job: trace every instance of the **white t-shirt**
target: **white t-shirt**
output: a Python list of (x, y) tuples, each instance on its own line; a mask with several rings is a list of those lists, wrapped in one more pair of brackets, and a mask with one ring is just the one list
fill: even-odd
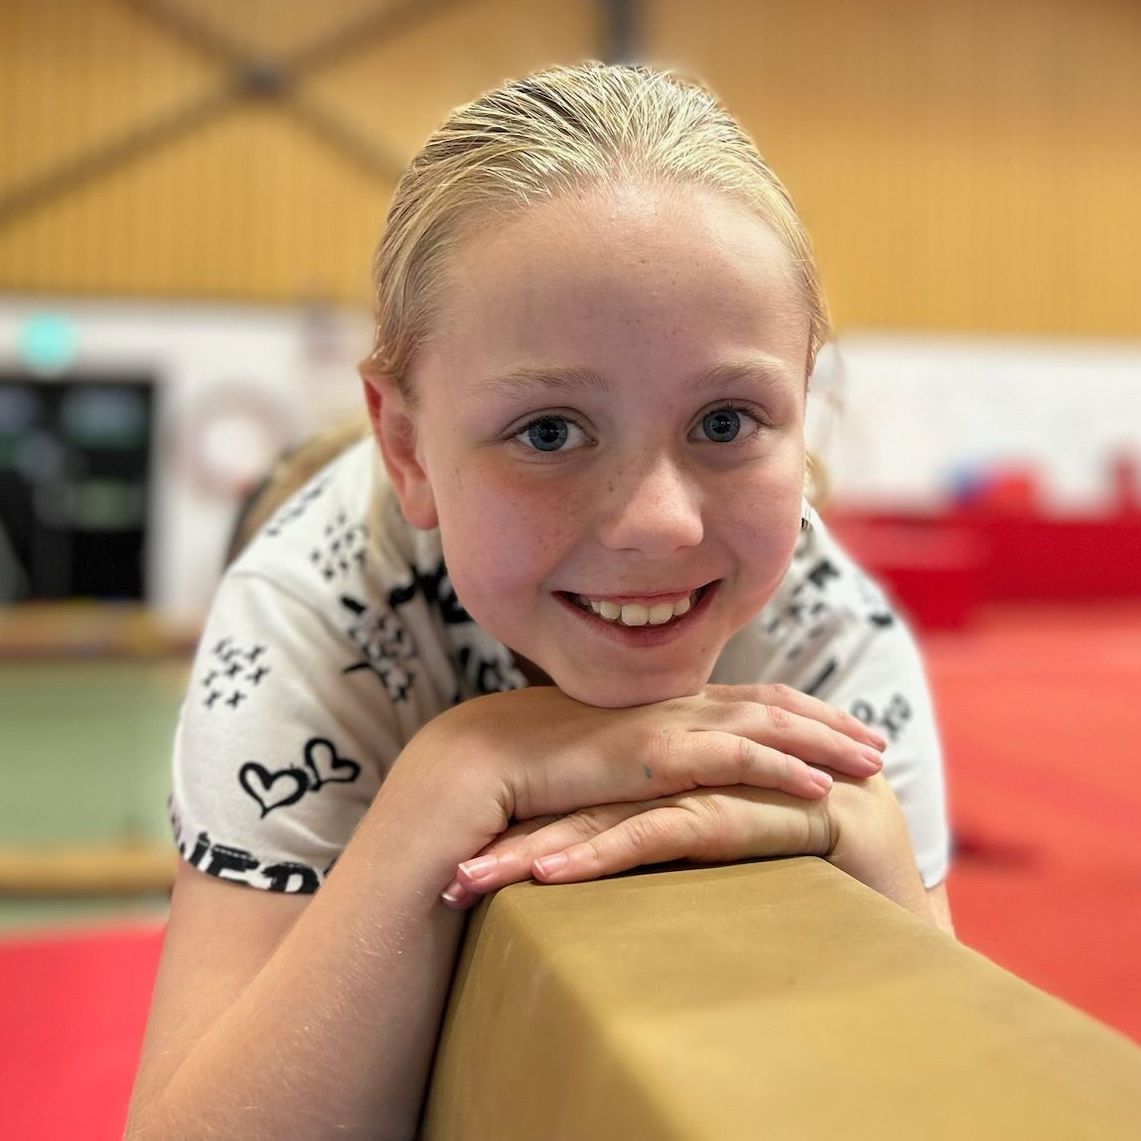
[[(182, 858), (206, 873), (269, 890), (313, 893), (323, 882), (403, 747), (425, 723), (460, 700), (527, 685), (510, 651), (474, 623), (459, 604), (446, 574), (438, 533), (417, 531), (404, 521), (370, 438), (348, 449), (287, 501), (227, 572), (215, 599), (198, 651), (176, 733), (170, 814)], [(905, 812), (920, 874), (928, 887), (943, 880), (950, 860), (940, 750), (926, 683), (911, 635), (880, 593), (836, 544), (809, 508), (810, 523), (775, 598), (724, 648), (711, 680), (724, 683), (783, 682), (852, 712), (888, 737), (884, 773)]]

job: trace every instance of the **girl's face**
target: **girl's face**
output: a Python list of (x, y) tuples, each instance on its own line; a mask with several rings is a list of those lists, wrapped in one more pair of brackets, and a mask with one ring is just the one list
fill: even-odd
[(407, 516), (418, 527), (440, 526), (447, 569), (458, 597), (478, 624), (544, 671), (567, 695), (597, 706), (630, 706), (694, 693), (707, 682), (722, 646), (768, 601), (786, 571), (797, 537), (805, 469), (804, 414), (809, 318), (790, 255), (767, 225), (725, 196), (694, 188), (633, 185), (592, 191), (537, 206), (474, 237), (456, 255), (436, 330), (413, 367), (412, 459), (401, 495)]

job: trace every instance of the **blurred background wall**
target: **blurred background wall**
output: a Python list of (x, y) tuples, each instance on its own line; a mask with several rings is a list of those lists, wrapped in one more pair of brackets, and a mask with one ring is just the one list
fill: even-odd
[[(18, 793), (0, 802), (0, 844), (83, 843), (79, 866), (112, 891), (162, 887), (170, 876), (161, 784), (189, 646), (208, 603), (238, 501), (281, 447), (358, 411), (355, 364), (369, 347), (369, 261), (397, 173), (451, 106), (540, 65), (597, 57), (669, 64), (707, 80), (751, 131), (791, 191), (814, 239), (839, 338), (812, 380), (811, 442), (825, 460), (833, 523), (911, 611), (923, 637), (947, 740), (958, 857), (954, 898), (965, 938), (1032, 979), (1141, 1036), (1141, 933), (1121, 917), (1140, 914), (1135, 843), (1140, 800), (1127, 698), (1141, 682), (1141, 224), (1141, 4), (1129, 0), (162, 0), (2, 0), (0, 21), (0, 603), (0, 773)], [(0, 853), (0, 921), (43, 921), (27, 883), (58, 895), (88, 891), (71, 864), (53, 881)], [(127, 843), (133, 872), (90, 856)], [(115, 1119), (126, 1091), (112, 1084), (105, 1100)]]
[[(834, 495), (863, 504), (934, 505), (995, 465), (1025, 463), (1038, 470), (1047, 502), (1062, 511), (1109, 505), (1113, 457), (1141, 455), (1141, 228), (1134, 223), (1141, 194), (1141, 81), (1136, 64), (1141, 8), (1128, 0), (915, 0), (710, 1), (333, 0), (317, 5), (270, 0), (8, 0), (0, 9), (0, 367), (0, 434), (25, 431), (29, 404), (10, 390), (38, 376), (78, 383), (153, 385), (142, 594), (171, 624), (193, 624), (206, 604), (236, 496), (281, 444), (356, 409), (353, 365), (367, 345), (368, 262), (398, 170), (449, 108), (504, 78), (549, 62), (620, 56), (669, 64), (708, 80), (752, 131), (793, 194), (815, 240), (841, 346), (818, 377), (813, 442), (830, 462)], [(51, 457), (22, 457), (37, 472)]]
[[(327, 0), (319, 5), (281, 0), (7, 0), (3, 7), (0, 285), (8, 292), (361, 304), (367, 293), (367, 259), (397, 172), (447, 110), (490, 85), (544, 63), (612, 53), (616, 4), (579, 0)], [(1136, 337), (1141, 233), (1135, 223), (1141, 188), (1141, 83), (1135, 63), (1141, 13), (1131, 0), (766, 0), (631, 0), (626, 52), (637, 58), (675, 65), (707, 79), (753, 132), (790, 187), (814, 235), (839, 328), (872, 327), (1089, 337)]]

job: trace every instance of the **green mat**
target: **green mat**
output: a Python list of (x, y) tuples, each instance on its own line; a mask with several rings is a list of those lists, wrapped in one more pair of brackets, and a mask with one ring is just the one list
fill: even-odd
[[(169, 829), (166, 816), (171, 741), (188, 669), (180, 660), (112, 660), (0, 662), (0, 775), (5, 793), (0, 798), (0, 846), (110, 844), (127, 841), (169, 843)], [(140, 897), (133, 900), (0, 900), (0, 927), (159, 913), (165, 905), (161, 898)]]

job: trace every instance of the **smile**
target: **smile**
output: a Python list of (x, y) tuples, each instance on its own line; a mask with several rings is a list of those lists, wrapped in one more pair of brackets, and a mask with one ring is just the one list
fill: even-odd
[(572, 594), (568, 596), (579, 608), (590, 611), (607, 622), (627, 627), (663, 626), (688, 613), (708, 587), (701, 587), (674, 601), (647, 602), (617, 602), (607, 599), (593, 599), (586, 595)]

